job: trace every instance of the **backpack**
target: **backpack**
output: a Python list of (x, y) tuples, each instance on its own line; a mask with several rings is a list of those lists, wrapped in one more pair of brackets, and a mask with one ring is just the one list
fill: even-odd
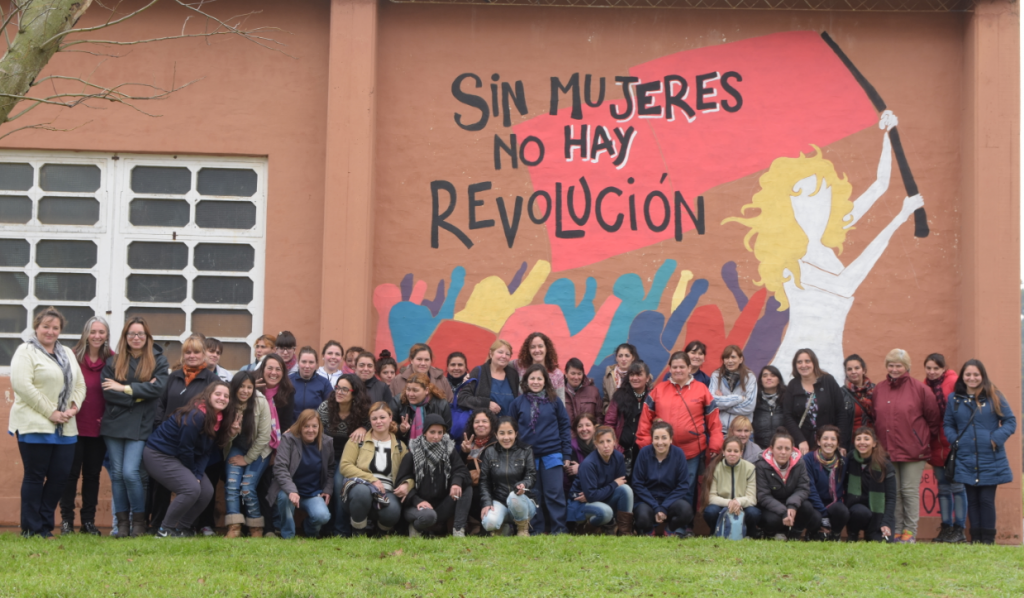
[(717, 538), (722, 538), (730, 540), (741, 540), (746, 536), (745, 515), (743, 511), (736, 515), (730, 514), (727, 509), (723, 509), (720, 513), (713, 534)]
[(453, 393), (453, 401), (451, 407), (452, 426), (449, 432), (449, 436), (454, 439), (461, 438), (469, 421), (472, 414), (472, 410), (459, 407), (458, 402), (458, 398), (459, 390), (469, 383), (478, 381), (474, 377), (466, 380), (455, 389)]

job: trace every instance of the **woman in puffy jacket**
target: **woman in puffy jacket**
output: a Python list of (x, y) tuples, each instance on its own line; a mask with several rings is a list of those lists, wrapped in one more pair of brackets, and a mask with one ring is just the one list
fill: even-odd
[(479, 487), (482, 508), (481, 519), (483, 529), (493, 534), (507, 535), (508, 523), (515, 523), (518, 536), (528, 537), (530, 522), (537, 511), (537, 505), (532, 499), (531, 491), (536, 481), (536, 469), (533, 448), (518, 441), (518, 422), (510, 417), (502, 417), (498, 420), (497, 443), (488, 447), (483, 453)]
[(851, 515), (846, 529), (849, 541), (857, 542), (862, 530), (866, 541), (887, 541), (892, 538), (895, 521), (897, 487), (895, 469), (877, 438), (874, 429), (868, 426), (863, 426), (854, 432), (853, 448), (846, 457), (845, 503)]
[(409, 537), (418, 537), (425, 533), (430, 533), (438, 523), (444, 524), (450, 519), (454, 520), (452, 535), (456, 537), (464, 537), (473, 493), (469, 472), (459, 454), (455, 441), (448, 436), (448, 428), (442, 417), (436, 414), (430, 414), (425, 417), (423, 434), (410, 442), (409, 447), (414, 462), (415, 484), (403, 502), (404, 516), (409, 525)]
[(818, 539), (838, 541), (849, 520), (849, 508), (844, 504), (845, 463), (839, 449), (841, 435), (838, 427), (826, 425), (818, 428), (817, 439), (818, 449), (803, 456), (810, 483), (810, 492), (809, 497), (818, 515), (808, 526), (808, 535)]
[(887, 378), (876, 386), (873, 400), (876, 416), (875, 429), (879, 440), (896, 468), (897, 496), (895, 518), (897, 542), (915, 544), (920, 510), (919, 486), (924, 469), (931, 456), (932, 439), (941, 433), (942, 419), (932, 392), (924, 384), (910, 376), (911, 362), (908, 353), (901, 349), (894, 349), (886, 355)]
[(998, 485), (1011, 482), (1014, 476), (1008, 462), (1005, 444), (1016, 428), (1016, 419), (1008, 402), (990, 381), (984, 366), (978, 359), (967, 360), (962, 368), (953, 395), (948, 401), (944, 421), (946, 436), (956, 448), (956, 470), (953, 481), (965, 484), (972, 541), (993, 545), (997, 534), (996, 523), (995, 494)]
[(632, 489), (627, 483), (624, 457), (616, 448), (617, 443), (613, 429), (608, 426), (599, 426), (595, 432), (596, 449), (584, 461), (570, 491), (571, 501), (569, 511), (570, 519), (595, 527), (610, 526), (618, 536), (633, 536), (633, 517), (634, 497)]
[(705, 478), (702, 503), (706, 505), (703, 514), (704, 519), (711, 530), (715, 530), (719, 518), (723, 510), (735, 515), (743, 512), (748, 537), (757, 537), (759, 524), (761, 519), (761, 512), (757, 505), (757, 493), (756, 468), (754, 464), (742, 458), (742, 441), (735, 437), (730, 436), (725, 439), (722, 454), (714, 459), (708, 467)]
[[(963, 485), (946, 479), (944, 466), (951, 445), (943, 432), (932, 438), (931, 457), (928, 462), (932, 467), (937, 481), (938, 496), (941, 518), (941, 531), (933, 541), (941, 543), (951, 542), (958, 543), (966, 541), (964, 534), (967, 514), (967, 495)], [(924, 382), (933, 391), (940, 415), (944, 416), (948, 399), (954, 392), (958, 375), (956, 371), (947, 368), (944, 356), (936, 352), (927, 356), (924, 364), (926, 375)]]
[[(762, 368), (758, 377), (758, 395), (751, 421), (753, 429), (754, 441), (758, 446), (767, 447), (771, 441), (772, 436), (779, 427), (785, 427), (794, 438), (798, 437), (800, 432), (796, 422), (791, 416), (791, 402), (788, 388), (783, 382), (782, 374), (775, 366), (767, 365)], [(807, 453), (807, 443), (798, 443), (801, 452)]]
[[(818, 515), (809, 499), (810, 483), (805, 465), (798, 450), (793, 449), (793, 439), (784, 428), (780, 428), (772, 439), (771, 444), (762, 454), (761, 460), (756, 463), (758, 506), (762, 513), (761, 527), (765, 536), (780, 540), (799, 538), (803, 529), (818, 520)], [(783, 526), (790, 528), (788, 534), (783, 531)]]
[(156, 345), (145, 320), (135, 316), (127, 322), (121, 335), (116, 354), (108, 358), (102, 374), (102, 385), (106, 405), (100, 431), (107, 446), (112, 493), (119, 538), (142, 536), (146, 530), (146, 492), (141, 471), (144, 447), (154, 425), (158, 403), (169, 377), (168, 364), (161, 347)]

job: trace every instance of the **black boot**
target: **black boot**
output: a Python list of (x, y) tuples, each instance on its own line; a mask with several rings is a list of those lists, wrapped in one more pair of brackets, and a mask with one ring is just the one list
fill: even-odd
[(967, 539), (964, 532), (964, 528), (961, 526), (952, 525), (945, 541), (947, 543), (959, 544), (960, 543), (966, 543)]
[(986, 528), (988, 529), (980, 529), (981, 541), (982, 544), (990, 545), (995, 544), (995, 542), (997, 531), (996, 529)]
[(932, 540), (932, 543), (948, 543), (950, 534), (952, 530), (952, 526), (943, 523), (940, 530), (939, 534)]
[(142, 537), (146, 532), (146, 514), (144, 513), (132, 513), (130, 537)]
[(68, 520), (64, 520), (61, 524), (60, 531), (61, 529), (61, 535), (70, 535), (75, 533), (75, 530), (73, 522)]
[(118, 539), (124, 539), (130, 537), (131, 529), (131, 521), (129, 512), (119, 512), (115, 514), (117, 521), (117, 535)]
[(94, 523), (90, 521), (91, 522), (83, 522), (81, 526), (80, 531), (85, 534), (97, 536), (100, 536), (101, 534), (100, 530), (96, 527)]

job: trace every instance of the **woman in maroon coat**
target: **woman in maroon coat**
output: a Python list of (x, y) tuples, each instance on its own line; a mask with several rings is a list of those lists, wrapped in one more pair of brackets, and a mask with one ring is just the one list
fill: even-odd
[(942, 415), (938, 409), (934, 393), (923, 383), (910, 376), (911, 363), (908, 353), (901, 349), (893, 349), (886, 357), (887, 378), (876, 386), (874, 400), (876, 419), (875, 429), (879, 440), (889, 454), (896, 470), (897, 496), (894, 537), (899, 543), (915, 543), (919, 514), (919, 485), (925, 467), (931, 456), (932, 439), (942, 433)]

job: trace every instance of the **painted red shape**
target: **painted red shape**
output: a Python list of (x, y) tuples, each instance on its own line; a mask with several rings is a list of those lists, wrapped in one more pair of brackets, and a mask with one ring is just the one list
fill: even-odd
[(470, 368), (483, 364), (488, 358), (489, 350), (497, 336), (494, 332), (468, 323), (452, 320), (442, 320), (435, 330), (428, 343), (432, 350), (434, 357), (433, 365), (443, 370), (447, 367), (445, 361), (450, 353), (458, 351), (465, 353)]
[(752, 296), (734, 324), (728, 335), (725, 334), (724, 319), (717, 305), (707, 305), (696, 308), (688, 321), (685, 342), (681, 344), (679, 350), (693, 340), (699, 340), (707, 346), (706, 358), (702, 370), (709, 374), (721, 365), (721, 354), (726, 346), (733, 345), (744, 347), (751, 334), (767, 300), (767, 289), (760, 289)]
[(543, 331), (552, 341), (558, 353), (561, 367), (572, 357), (578, 357), (589, 370), (605, 337), (615, 312), (622, 301), (617, 297), (609, 296), (600, 306), (589, 324), (575, 336), (571, 335), (560, 307), (546, 304), (524, 306), (516, 310), (508, 319), (500, 332), (499, 337), (509, 342), (513, 347), (518, 358), (518, 351), (526, 337), (534, 331)]
[[(542, 115), (513, 127), (520, 141), (532, 134), (543, 140), (547, 152), (542, 163), (529, 169), (534, 191), (545, 190), (554, 198), (556, 181), (563, 184), (562, 230), (584, 230), (583, 238), (560, 238), (557, 234), (553, 208), (547, 223), (554, 272), (587, 265), (668, 239), (674, 236), (674, 212), (666, 230), (652, 233), (644, 218), (644, 203), (649, 193), (660, 189), (674, 206), (674, 191), (680, 191), (696, 214), (696, 198), (714, 187), (767, 168), (776, 157), (812, 152), (811, 144), (822, 147), (876, 124), (879, 116), (863, 90), (833, 52), (815, 31), (794, 31), (679, 52), (630, 68), (630, 74), (645, 83), (663, 80), (663, 91), (655, 97), (654, 105), (665, 106), (664, 76), (681, 75), (688, 84), (687, 104), (697, 112), (692, 123), (676, 108), (675, 119), (634, 117), (626, 123), (616, 123), (608, 110), (613, 102), (621, 113), (625, 101), (607, 102), (598, 108), (584, 107), (583, 121), (571, 120), (570, 97), (562, 94), (558, 116)], [(638, 129), (626, 166), (617, 170), (605, 154), (595, 164), (581, 160), (577, 149), (571, 162), (564, 160), (564, 125), (573, 125), (577, 137), (582, 124)], [(579, 228), (570, 218), (565, 203), (566, 186), (574, 185), (577, 216), (583, 213), (579, 179), (586, 176), (594, 201), (601, 190), (612, 185), (624, 191), (622, 197), (607, 196), (601, 211), (610, 224), (618, 213), (626, 214), (621, 229), (613, 233), (602, 229), (592, 212), (585, 225)], [(742, 107), (733, 113), (721, 108), (723, 99), (733, 108), (737, 102), (718, 79), (704, 84), (717, 95), (705, 100), (717, 103), (718, 111), (697, 111), (697, 75), (738, 73), (743, 79), (730, 78), (728, 83), (742, 95)], [(664, 212), (660, 198), (652, 202), (651, 217), (656, 227), (661, 225)], [(636, 231), (630, 230), (628, 194), (635, 194)], [(681, 220), (683, 231), (695, 227), (684, 209)], [(621, 97), (621, 88), (611, 84), (608, 95)], [(542, 216), (545, 202), (538, 200), (534, 215)]]

